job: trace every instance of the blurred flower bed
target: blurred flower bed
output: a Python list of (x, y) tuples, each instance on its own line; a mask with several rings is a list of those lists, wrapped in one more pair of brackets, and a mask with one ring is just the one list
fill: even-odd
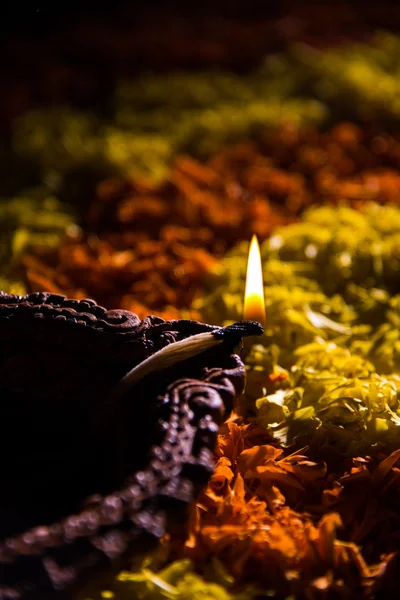
[(11, 148), (3, 147), (4, 195), (0, 204), (0, 288), (12, 292), (44, 290), (79, 298), (92, 297), (104, 305), (167, 318), (193, 317), (217, 324), (241, 319), (248, 238), (255, 232), (261, 239), (268, 324), (260, 343), (247, 350), (247, 390), (220, 431), (214, 475), (192, 512), (186, 540), (168, 536), (154, 555), (141, 558), (101, 591), (92, 585), (78, 599), (245, 598), (393, 598), (400, 533), (399, 475), (400, 287), (400, 148), (399, 111), (400, 37), (380, 31), (367, 43), (358, 42), (327, 49), (298, 42), (267, 58), (251, 74), (239, 75), (227, 70), (177, 71), (120, 82), (107, 112), (92, 113), (63, 106), (33, 110), (20, 117), (13, 126)]
[[(308, 204), (344, 200), (356, 207), (366, 201), (398, 202), (400, 147), (396, 130), (399, 39), (390, 33), (377, 33), (372, 43), (321, 51), (298, 45), (285, 53), (267, 58), (261, 68), (244, 77), (227, 72), (176, 72), (168, 75), (146, 76), (120, 85), (116, 92), (112, 119), (63, 108), (34, 110), (16, 121), (13, 137), (14, 159), (20, 166), (21, 181), (31, 185), (29, 189), (16, 190), (14, 196), (25, 200), (14, 213), (14, 236), (19, 237), (18, 252), (13, 254), (15, 244), (4, 243), (2, 281), (4, 289), (46, 289), (80, 297), (93, 296), (105, 305), (136, 310), (142, 317), (148, 310), (171, 316), (191, 305), (208, 273), (218, 268), (214, 261), (238, 240), (247, 239), (254, 231), (263, 239), (278, 225), (294, 220)], [(26, 222), (26, 207), (38, 193), (59, 199), (67, 212), (60, 222), (70, 225), (63, 245), (49, 249), (45, 239), (39, 240), (38, 223), (32, 224), (32, 240)], [(46, 236), (60, 234), (59, 222), (48, 219)], [(23, 244), (31, 248), (34, 242), (38, 249), (24, 257)], [(6, 215), (3, 236), (11, 236)]]

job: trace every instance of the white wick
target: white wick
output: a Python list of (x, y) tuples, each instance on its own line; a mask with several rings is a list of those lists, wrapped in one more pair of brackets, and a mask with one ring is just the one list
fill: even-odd
[(151, 373), (160, 371), (173, 366), (178, 363), (191, 358), (204, 351), (216, 345), (222, 343), (223, 339), (216, 339), (212, 332), (204, 332), (170, 344), (150, 356), (133, 368), (119, 381), (112, 394), (114, 398), (124, 394), (140, 380)]

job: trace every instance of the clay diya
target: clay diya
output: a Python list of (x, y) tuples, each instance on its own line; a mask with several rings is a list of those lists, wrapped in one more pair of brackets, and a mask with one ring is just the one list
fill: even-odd
[(94, 568), (123, 565), (124, 558), (151, 548), (171, 528), (184, 527), (189, 506), (211, 475), (214, 463), (212, 453), (220, 421), (243, 388), (245, 369), (234, 349), (243, 336), (262, 333), (258, 323), (244, 322), (225, 328), (185, 320), (168, 321), (152, 316), (141, 320), (133, 313), (122, 310), (107, 310), (91, 300), (68, 300), (63, 296), (39, 293), (21, 297), (0, 293), (0, 338), (1, 450), (2, 462), (0, 508), (0, 599), (6, 600), (61, 597), (87, 580)]

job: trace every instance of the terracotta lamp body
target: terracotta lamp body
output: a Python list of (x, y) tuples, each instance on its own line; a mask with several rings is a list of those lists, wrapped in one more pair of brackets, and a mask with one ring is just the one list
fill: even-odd
[(189, 359), (141, 379), (122, 396), (112, 415), (98, 428), (92, 426), (116, 386), (126, 373), (166, 346), (195, 335), (222, 329), (193, 321), (165, 321), (153, 316), (140, 320), (135, 314), (122, 310), (108, 311), (91, 300), (77, 301), (46, 293), (37, 293), (22, 297), (0, 293), (0, 440), (2, 463), (0, 506), (0, 597), (4, 600), (61, 596), (86, 579), (93, 568), (112, 564), (122, 566), (124, 557), (151, 547), (171, 528), (184, 527), (189, 505), (209, 479), (214, 463), (212, 452), (221, 419), (243, 387), (245, 370), (241, 359), (234, 353), (232, 344), (219, 344)]

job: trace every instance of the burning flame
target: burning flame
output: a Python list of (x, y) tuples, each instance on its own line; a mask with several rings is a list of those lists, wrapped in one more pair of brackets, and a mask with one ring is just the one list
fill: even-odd
[(266, 318), (264, 294), (262, 268), (261, 258), (259, 244), (256, 235), (253, 235), (250, 245), (248, 258), (246, 282), (244, 305), (244, 319), (248, 320), (259, 321), (264, 327), (266, 323)]

